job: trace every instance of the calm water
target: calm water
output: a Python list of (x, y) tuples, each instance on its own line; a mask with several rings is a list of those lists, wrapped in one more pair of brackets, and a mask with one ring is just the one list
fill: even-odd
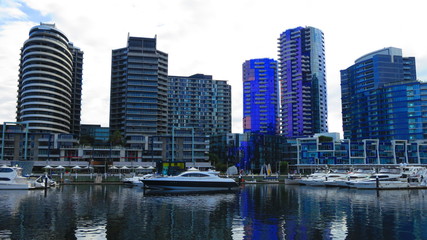
[(238, 191), (230, 193), (218, 193), (200, 194), (144, 193), (141, 189), (118, 186), (63, 186), (45, 191), (0, 191), (0, 239), (191, 239), (388, 239), (427, 239), (427, 190), (384, 191), (358, 190), (271, 184), (269, 185), (247, 185)]

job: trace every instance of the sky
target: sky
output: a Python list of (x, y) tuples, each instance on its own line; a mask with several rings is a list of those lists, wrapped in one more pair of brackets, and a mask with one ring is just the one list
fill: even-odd
[(82, 123), (108, 126), (109, 118), (109, 103), (111, 68), (111, 50), (127, 46), (127, 35), (139, 37), (157, 37), (157, 49), (169, 54), (169, 75), (188, 76), (198, 73), (210, 75), (217, 80), (227, 80), (232, 87), (232, 133), (242, 133), (242, 65), (244, 61), (256, 58), (278, 58), (278, 38), (283, 31), (301, 26), (310, 26), (323, 30), (325, 42), (329, 132), (342, 132), (340, 81), (340, 71), (353, 65), (356, 59), (368, 53), (387, 47), (395, 47), (403, 49), (403, 56), (416, 58), (418, 80), (427, 81), (427, 33), (425, 29), (426, 11), (424, 0), (360, 0), (356, 1), (342, 0), (180, 0), (0, 0), (0, 123), (16, 121), (16, 105), (20, 50), (28, 36), (30, 28), (42, 22), (55, 24), (68, 38), (77, 47), (84, 51), (82, 110)]

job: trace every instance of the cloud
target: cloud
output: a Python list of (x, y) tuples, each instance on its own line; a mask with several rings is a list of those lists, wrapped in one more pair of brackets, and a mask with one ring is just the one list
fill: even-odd
[(29, 30), (34, 24), (33, 22), (23, 21), (18, 21), (16, 22), (11, 22), (6, 25), (0, 26), (0, 94), (0, 116), (1, 122), (11, 121), (15, 121), (16, 113), (17, 89), (18, 82), (20, 50), (23, 42), (27, 39)]
[(352, 65), (357, 58), (369, 52), (390, 46), (402, 48), (405, 56), (413, 56), (417, 58), (417, 65), (420, 80), (426, 76), (427, 50), (424, 45), (427, 35), (423, 30), (424, 7), (422, 1), (406, 4), (396, 0), (383, 0), (373, 1), (363, 0), (344, 3), (340, 0), (318, 1), (311, 0), (293, 1), (271, 0), (260, 1), (254, 0), (155, 0), (124, 0), (120, 1), (80, 0), (23, 0), (17, 1), (5, 0), (0, 7), (0, 70), (2, 74), (0, 80), (3, 102), (0, 111), (0, 122), (14, 120), (16, 104), (16, 92), (19, 58), (19, 50), (26, 39), (30, 28), (42, 21), (54, 22), (59, 29), (64, 32), (73, 44), (84, 51), (82, 123), (98, 123), (108, 126), (109, 108), (111, 50), (126, 46), (127, 35), (146, 37), (157, 37), (158, 49), (169, 54), (169, 75), (187, 76), (197, 73), (212, 75), (214, 79), (227, 80), (232, 86), (233, 132), (242, 132), (242, 84), (241, 65), (245, 60), (265, 57), (277, 59), (277, 39), (282, 31), (300, 26), (311, 26), (321, 29), (325, 34), (327, 82), (328, 86), (329, 131), (342, 132), (340, 90), (340, 76), (339, 71)]
[(28, 16), (19, 8), (23, 6), (18, 2), (17, 2), (10, 0), (5, 0), (0, 3), (0, 22), (1, 22), (12, 19), (24, 19)]

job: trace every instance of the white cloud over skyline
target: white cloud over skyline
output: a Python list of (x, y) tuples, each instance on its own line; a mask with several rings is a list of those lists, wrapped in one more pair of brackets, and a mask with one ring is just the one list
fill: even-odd
[(404, 56), (416, 56), (418, 79), (427, 81), (427, 49), (425, 45), (427, 33), (423, 31), (425, 10), (423, 1), (415, 0), (407, 4), (398, 0), (357, 1), (327, 0), (323, 1), (309, 0), (296, 1), (280, 0), (267, 0), (263, 1), (249, 0), (124, 0), (120, 1), (82, 0), (0, 0), (0, 122), (15, 121), (18, 71), (20, 49), (27, 38), (30, 28), (42, 22), (55, 23), (57, 28), (64, 32), (73, 44), (84, 51), (82, 123), (97, 123), (108, 127), (111, 62), (111, 49), (126, 47), (127, 35), (142, 37), (153, 37), (157, 34), (157, 48), (169, 55), (169, 75), (187, 76), (198, 73), (212, 75), (215, 80), (226, 80), (232, 85), (233, 107), (233, 132), (241, 132), (242, 104), (242, 63), (246, 60), (254, 58), (277, 58), (277, 39), (282, 31), (300, 26), (313, 26), (323, 31), (325, 36), (326, 56), (326, 74), (328, 86), (329, 132), (342, 132), (340, 89), (340, 71), (352, 65), (354, 60), (367, 53), (389, 46), (402, 48)]

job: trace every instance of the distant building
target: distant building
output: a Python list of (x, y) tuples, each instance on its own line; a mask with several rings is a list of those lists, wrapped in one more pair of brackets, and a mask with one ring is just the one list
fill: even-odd
[(93, 138), (94, 142), (103, 143), (107, 143), (109, 140), (110, 133), (109, 131), (109, 127), (101, 127), (101, 125), (93, 124), (82, 124), (81, 127), (81, 137), (86, 136), (91, 136), (89, 137)]
[(296, 28), (287, 30), (280, 35), (279, 42), (279, 56), (278, 63), (281, 99), (281, 107), (280, 114), (281, 120), (280, 124), (281, 134), (289, 138), (294, 138), (312, 136), (316, 133), (324, 132), (328, 132), (327, 110), (327, 98), (325, 68), (325, 53), (323, 32), (318, 29), (311, 27), (298, 27)]
[(341, 71), (342, 114), (343, 122), (344, 138), (354, 141), (361, 141), (365, 139), (379, 139), (380, 141), (403, 140), (418, 140), (427, 139), (427, 116), (424, 114), (427, 110), (427, 89), (427, 83), (421, 82), (416, 80), (415, 57), (402, 57), (402, 50), (397, 48), (389, 47), (365, 55), (355, 61), (355, 64), (346, 69)]
[(17, 114), (16, 118), (18, 122), (29, 122), (29, 131), (33, 133), (70, 133), (80, 135), (80, 120), (81, 108), (83, 52), (72, 44), (65, 35), (52, 24), (45, 24), (43, 23), (32, 28), (29, 33), (29, 39), (26, 40), (21, 50), (21, 54), (18, 87)]
[(222, 134), (210, 137), (210, 147), (209, 147), (211, 158), (229, 166), (235, 165), (241, 170), (246, 172), (259, 173), (262, 167), (269, 164), (274, 172), (277, 171), (281, 162), (288, 161), (287, 156), (285, 151), (290, 148), (284, 136), (276, 135), (268, 135), (257, 133), (252, 133), (248, 132), (241, 134)]
[(178, 76), (168, 76), (168, 98), (169, 134), (174, 129), (181, 129), (185, 128), (192, 129), (198, 134), (211, 135), (231, 132), (231, 87), (225, 80), (213, 80), (211, 75), (196, 74), (188, 77)]
[(417, 140), (413, 141), (401, 140), (381, 141), (378, 139), (366, 139), (359, 141), (353, 141), (349, 139), (339, 139), (339, 137), (330, 137), (324, 134), (316, 134), (314, 137), (297, 139), (297, 147), (298, 151), (297, 158), (297, 166), (308, 166), (310, 167), (323, 165), (336, 166), (344, 166), (351, 167), (357, 165), (399, 165), (404, 164), (427, 165), (427, 140)]
[(243, 63), (243, 129), (245, 133), (248, 132), (263, 134), (275, 135), (278, 131), (278, 117), (279, 103), (277, 69), (277, 61), (271, 59), (265, 58), (263, 59), (254, 59), (248, 60)]
[(119, 131), (128, 146), (134, 148), (141, 148), (147, 136), (153, 136), (167, 134), (167, 128), (168, 110), (167, 93), (168, 55), (158, 50), (156, 46), (157, 38), (128, 37), (127, 46), (123, 48), (112, 50), (111, 88), (110, 101), (110, 132)]

